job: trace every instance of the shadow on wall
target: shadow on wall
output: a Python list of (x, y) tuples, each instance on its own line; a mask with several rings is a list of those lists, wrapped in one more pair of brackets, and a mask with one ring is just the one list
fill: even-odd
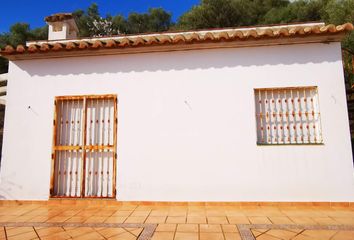
[(120, 73), (165, 71), (178, 70), (208, 69), (213, 68), (218, 69), (228, 67), (247, 67), (271, 65), (285, 65), (315, 63), (330, 62), (341, 61), (341, 56), (338, 47), (338, 43), (324, 44), (291, 45), (276, 46), (264, 47), (240, 48), (230, 48), (207, 50), (198, 50), (155, 53), (127, 54), (99, 56), (95, 57), (90, 56), (86, 57), (79, 57), (47, 59), (14, 62), (18, 67), (26, 71), (30, 76), (36, 76), (82, 74)]

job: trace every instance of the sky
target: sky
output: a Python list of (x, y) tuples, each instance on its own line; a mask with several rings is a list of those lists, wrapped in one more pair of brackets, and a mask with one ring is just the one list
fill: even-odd
[(194, 5), (198, 4), (200, 0), (110, 0), (97, 0), (93, 1), (77, 0), (38, 0), (34, 1), (14, 0), (0, 0), (0, 33), (8, 32), (11, 25), (18, 22), (22, 22), (29, 23), (31, 28), (41, 27), (45, 25), (44, 18), (54, 13), (63, 12), (71, 12), (78, 9), (86, 10), (91, 3), (98, 3), (100, 14), (104, 17), (108, 12), (112, 15), (121, 14), (126, 16), (131, 12), (138, 12), (140, 13), (145, 12), (152, 7), (161, 7), (172, 14), (173, 22), (183, 13), (188, 10)]

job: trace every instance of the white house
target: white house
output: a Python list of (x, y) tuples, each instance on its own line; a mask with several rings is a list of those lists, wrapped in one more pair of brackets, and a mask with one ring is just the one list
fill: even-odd
[(179, 32), (155, 33), (139, 35), (81, 39), (76, 37), (77, 28), (70, 14), (57, 14), (46, 19), (50, 26), (49, 40), (30, 42), (25, 46), (7, 47), (0, 54), (10, 60), (8, 78), (5, 125), (2, 157), (0, 193), (2, 200), (47, 200), (51, 198), (114, 198), (120, 201), (165, 201), (278, 202), (354, 202), (353, 166), (340, 43), (346, 32), (353, 30), (352, 23), (336, 26), (316, 23)]

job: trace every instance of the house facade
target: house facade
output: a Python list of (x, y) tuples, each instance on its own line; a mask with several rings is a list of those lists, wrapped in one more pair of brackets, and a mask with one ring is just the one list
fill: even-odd
[(8, 78), (3, 150), (2, 154), (0, 194), (3, 200), (47, 200), (51, 198), (112, 198), (121, 201), (136, 201), (301, 202), (346, 202), (354, 200), (353, 166), (340, 43), (345, 33), (353, 29), (351, 24), (336, 26), (319, 23), (153, 34), (83, 39), (77, 39), (71, 15), (55, 15), (48, 19), (51, 41), (28, 42), (26, 46), (6, 47), (0, 54), (10, 60)]

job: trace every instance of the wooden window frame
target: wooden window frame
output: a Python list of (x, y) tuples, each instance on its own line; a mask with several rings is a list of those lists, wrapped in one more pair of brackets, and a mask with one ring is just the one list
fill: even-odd
[[(78, 199), (82, 198), (109, 199), (116, 199), (116, 176), (117, 168), (116, 170), (117, 160), (117, 131), (118, 119), (117, 115), (118, 110), (117, 103), (117, 95), (111, 94), (105, 94), (103, 95), (86, 95), (64, 96), (56, 96), (54, 100), (54, 108), (53, 129), (53, 133), (51, 163), (50, 195), (50, 198), (69, 198)], [(86, 158), (87, 150), (104, 150), (106, 149), (111, 150), (113, 154), (113, 165), (112, 188), (112, 197), (85, 196), (85, 180)], [(114, 112), (113, 135), (113, 145), (86, 145), (87, 123), (87, 99), (113, 99)], [(56, 196), (54, 192), (55, 168), (56, 150), (71, 150), (82, 151), (82, 155), (81, 157), (82, 161), (81, 168), (81, 189), (80, 197), (76, 196), (73, 197), (69, 196)], [(83, 133), (83, 144), (80, 146), (57, 146), (57, 113), (58, 111), (57, 102), (61, 100), (83, 100), (83, 111), (84, 115), (82, 120), (84, 125), (82, 135)]]

